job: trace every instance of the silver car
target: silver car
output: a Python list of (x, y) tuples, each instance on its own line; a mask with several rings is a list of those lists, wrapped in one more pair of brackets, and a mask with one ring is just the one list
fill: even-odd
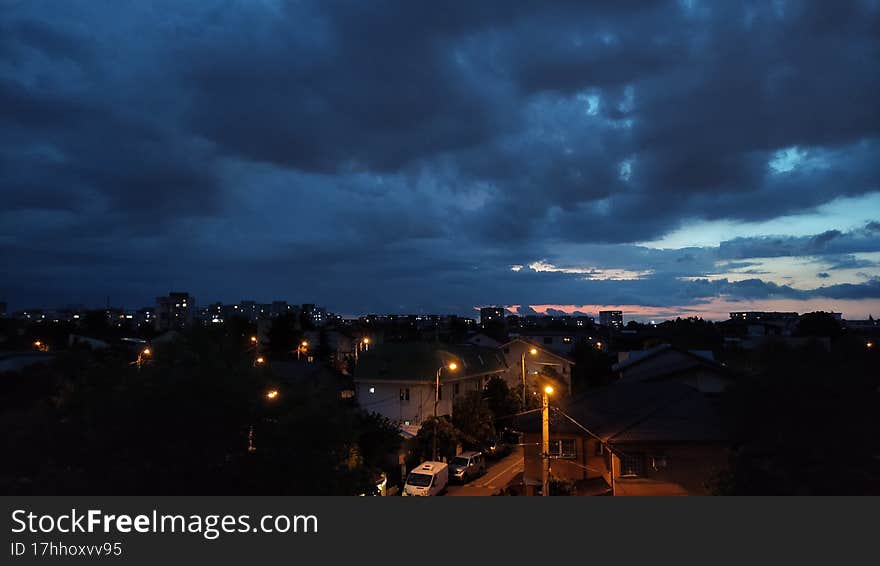
[(486, 473), (486, 465), (484, 456), (481, 452), (471, 451), (466, 451), (455, 457), (449, 465), (450, 473), (452, 479), (458, 482), (465, 483), (476, 477), (480, 476)]

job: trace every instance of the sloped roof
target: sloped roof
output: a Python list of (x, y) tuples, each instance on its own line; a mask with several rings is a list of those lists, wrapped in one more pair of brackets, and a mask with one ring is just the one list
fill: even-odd
[(530, 340), (526, 337), (521, 336), (517, 336), (500, 346), (500, 348), (504, 348), (515, 342), (520, 342), (533, 347), (547, 354), (570, 363), (570, 364), (574, 365), (575, 361), (571, 358), (563, 354), (558, 351), (548, 347), (547, 345)]
[(374, 346), (369, 351), (360, 353), (353, 377), (357, 381), (433, 381), (438, 368), (454, 362), (459, 366), (456, 371), (444, 371), (441, 375), (441, 381), (451, 381), (486, 374), (504, 372), (507, 368), (506, 362), (498, 350), (470, 345), (452, 345), (440, 343), (385, 343)]
[[(628, 383), (618, 382), (601, 389), (561, 400), (558, 406), (562, 413), (551, 412), (550, 432), (587, 434), (583, 429), (563, 415), (567, 415), (600, 439), (608, 443), (653, 442), (717, 441), (725, 438), (718, 413), (713, 403), (700, 392), (690, 386), (673, 382), (644, 382)], [(530, 414), (517, 423), (523, 430), (534, 432), (541, 431), (540, 414)]]
[[(710, 351), (685, 350), (676, 348), (669, 344), (662, 344), (646, 350), (630, 352), (629, 356), (627, 359), (612, 366), (612, 371), (622, 371), (667, 352), (675, 352), (683, 354), (692, 360), (691, 366), (696, 365), (705, 365), (717, 368), (723, 367), (714, 360)], [(675, 370), (681, 370), (678, 366)]]

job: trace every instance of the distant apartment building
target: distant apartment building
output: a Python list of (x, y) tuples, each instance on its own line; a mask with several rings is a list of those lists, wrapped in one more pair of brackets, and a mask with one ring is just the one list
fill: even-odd
[(294, 305), (290, 305), (285, 301), (279, 301), (273, 301), (269, 307), (269, 314), (270, 318), (275, 318), (289, 314), (295, 314), (297, 309)]
[(310, 321), (312, 325), (319, 327), (324, 326), (327, 322), (328, 318), (328, 314), (325, 308), (317, 306), (314, 304), (303, 303), (300, 307), (301, 316)]
[[(145, 307), (136, 311), (135, 321), (139, 327), (147, 327), (155, 325), (156, 315), (156, 310), (152, 307)], [(79, 315), (75, 315), (76, 318), (79, 318)]]
[(738, 311), (729, 313), (730, 319), (746, 322), (786, 321), (797, 321), (800, 315), (796, 312), (759, 311)]
[(156, 329), (160, 331), (183, 328), (189, 326), (193, 323), (196, 310), (195, 305), (195, 299), (185, 292), (171, 292), (168, 296), (156, 298), (156, 320), (155, 318)]
[(484, 307), (480, 309), (480, 323), (484, 328), (488, 323), (496, 321), (505, 321), (505, 309), (502, 307)]
[(202, 324), (208, 325), (213, 324), (220, 324), (224, 322), (223, 310), (223, 306), (219, 301), (210, 305), (204, 307), (199, 310), (200, 317)]
[(617, 310), (606, 310), (599, 312), (600, 325), (612, 328), (619, 330), (623, 328), (623, 311)]

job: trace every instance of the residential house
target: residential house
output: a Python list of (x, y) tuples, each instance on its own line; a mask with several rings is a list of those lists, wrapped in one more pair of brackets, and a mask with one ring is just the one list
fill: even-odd
[[(504, 358), (498, 350), (469, 346), (452, 346), (440, 343), (382, 343), (360, 353), (354, 371), (356, 395), (362, 408), (371, 412), (377, 412), (402, 425), (416, 426), (434, 414), (435, 392), (439, 398), (436, 411), (437, 415), (451, 415), (454, 398), (474, 390), (481, 391), (491, 377), (505, 375), (507, 368)], [(436, 387), (436, 376), (440, 367), (439, 387)], [(452, 362), (456, 364), (456, 370), (447, 369)]]
[(507, 371), (503, 376), (512, 390), (521, 393), (523, 389), (523, 381), (525, 373), (525, 385), (526, 393), (534, 393), (538, 388), (538, 381), (540, 377), (553, 379), (558, 390), (567, 392), (571, 390), (571, 371), (574, 361), (570, 358), (558, 352), (551, 350), (541, 343), (518, 337), (502, 345), (500, 349), (506, 359)]
[[(675, 382), (629, 383), (618, 382), (599, 390), (551, 402), (549, 445), (550, 479), (574, 486), (575, 493), (586, 495), (708, 495), (710, 482), (725, 468), (728, 460), (728, 445), (714, 401), (691, 386)], [(524, 482), (528, 494), (536, 494), (542, 484), (541, 415), (533, 414), (520, 420), (524, 446)]]
[(483, 333), (473, 332), (475, 333), (468, 333), (464, 340), (466, 343), (482, 347), (493, 348), (497, 348), (501, 346), (501, 342)]
[(678, 349), (666, 343), (647, 350), (624, 352), (619, 353), (619, 362), (611, 368), (617, 373), (620, 381), (627, 383), (665, 381), (673, 381), (689, 385), (702, 392), (712, 394), (721, 392), (730, 384), (730, 375), (726, 368), (714, 360), (712, 352), (708, 351), (686, 350)]

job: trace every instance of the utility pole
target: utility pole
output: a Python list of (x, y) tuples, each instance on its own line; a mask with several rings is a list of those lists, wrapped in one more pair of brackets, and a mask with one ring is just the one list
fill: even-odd
[(436, 372), (435, 381), (435, 396), (433, 416), (434, 426), (432, 458), (433, 461), (438, 461), (438, 445), (437, 438), (438, 432), (437, 411), (439, 400), (439, 383), (440, 373), (442, 369), (442, 365)]
[(549, 451), (549, 402), (548, 395), (553, 393), (553, 388), (549, 385), (544, 388), (542, 395), (542, 488), (542, 496), (549, 496), (549, 468), (550, 464)]

